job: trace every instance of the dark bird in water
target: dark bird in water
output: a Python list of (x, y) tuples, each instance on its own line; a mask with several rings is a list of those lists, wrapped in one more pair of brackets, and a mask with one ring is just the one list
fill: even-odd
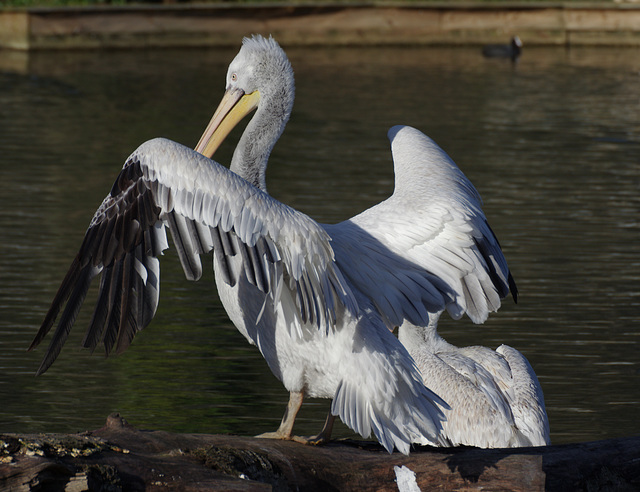
[(511, 44), (493, 44), (484, 46), (482, 52), (485, 57), (498, 58), (510, 58), (514, 61), (520, 56), (523, 44), (518, 36), (514, 36), (511, 40)]

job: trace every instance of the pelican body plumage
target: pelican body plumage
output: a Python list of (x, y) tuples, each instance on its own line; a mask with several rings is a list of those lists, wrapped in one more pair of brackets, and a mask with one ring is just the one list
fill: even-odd
[[(445, 419), (440, 437), (447, 441), (447, 446), (465, 445), (486, 448), (496, 448), (542, 446), (550, 444), (549, 426), (541, 386), (529, 362), (518, 350), (504, 344), (494, 350), (481, 346), (457, 347), (444, 340), (437, 332), (437, 324), (440, 314), (435, 312), (428, 327), (418, 327), (406, 321), (399, 327), (398, 336), (413, 358), (421, 371), (425, 384), (445, 400), (451, 407), (444, 410)], [(422, 444), (435, 444), (422, 437), (418, 442)]]
[[(391, 330), (407, 322), (425, 328), (431, 314), (447, 310), (455, 319), (467, 314), (475, 322), (483, 322), (515, 285), (499, 245), (481, 210), (479, 194), (458, 168), (434, 142), (414, 128), (396, 126), (389, 131), (397, 183), (392, 197), (351, 219), (335, 225), (322, 225), (267, 194), (265, 176), (268, 159), (290, 116), (295, 92), (293, 70), (284, 52), (273, 39), (255, 36), (246, 39), (227, 71), (225, 94), (195, 150), (165, 139), (148, 140), (129, 156), (109, 193), (93, 217), (79, 250), (30, 348), (38, 345), (61, 316), (38, 373), (46, 371), (58, 356), (95, 276), (101, 276), (97, 302), (82, 345), (93, 350), (101, 342), (107, 353), (125, 351), (136, 333), (151, 322), (159, 301), (159, 257), (168, 246), (166, 230), (170, 232), (186, 277), (196, 281), (202, 274), (201, 256), (212, 251), (217, 289), (230, 319), (249, 342), (257, 346), (273, 373), (292, 395), (279, 430), (265, 436), (292, 440), (294, 420), (305, 395), (332, 399), (331, 414), (322, 433), (306, 442), (322, 442), (329, 437), (334, 415), (365, 437), (372, 433), (390, 453), (394, 448), (408, 454), (411, 443), (423, 440), (441, 446), (448, 442), (442, 435), (443, 413), (450, 405), (427, 387), (412, 357)], [(256, 110), (238, 142), (229, 169), (210, 159), (234, 126), (251, 111)]]

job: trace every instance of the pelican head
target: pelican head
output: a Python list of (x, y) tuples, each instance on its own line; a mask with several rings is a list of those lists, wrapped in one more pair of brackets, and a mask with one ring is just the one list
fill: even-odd
[(282, 133), (291, 113), (295, 93), (293, 71), (286, 54), (273, 38), (265, 38), (259, 35), (255, 35), (250, 38), (244, 38), (242, 47), (230, 65), (226, 77), (226, 89), (223, 97), (195, 150), (206, 156), (211, 158), (221, 143), (242, 118), (257, 108), (256, 114), (252, 119), (237, 146), (231, 165), (232, 170), (259, 187), (264, 188), (264, 173), (269, 155), (275, 143)]

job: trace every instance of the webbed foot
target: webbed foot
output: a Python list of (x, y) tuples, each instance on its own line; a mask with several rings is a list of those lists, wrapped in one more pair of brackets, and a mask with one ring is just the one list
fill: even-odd
[(286, 434), (281, 432), (276, 431), (274, 432), (268, 432), (260, 434), (255, 436), (256, 438), (269, 439), (290, 440), (292, 439), (292, 436)]
[(321, 433), (315, 436), (293, 436), (290, 438), (294, 441), (307, 445), (311, 445), (316, 446), (325, 444), (331, 440), (324, 436)]

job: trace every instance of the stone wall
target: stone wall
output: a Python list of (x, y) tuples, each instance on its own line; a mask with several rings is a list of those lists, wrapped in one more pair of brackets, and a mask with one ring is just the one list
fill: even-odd
[(0, 11), (0, 47), (24, 50), (55, 49), (79, 49), (174, 46), (236, 46), (239, 37), (253, 33), (271, 34), (286, 46), (298, 45), (447, 44), (480, 44), (507, 41), (514, 34), (519, 35), (526, 45), (618, 45), (640, 46), (640, 4), (608, 3), (590, 3), (438, 4), (365, 4), (274, 5), (267, 6), (242, 4), (184, 5), (8, 10)]

